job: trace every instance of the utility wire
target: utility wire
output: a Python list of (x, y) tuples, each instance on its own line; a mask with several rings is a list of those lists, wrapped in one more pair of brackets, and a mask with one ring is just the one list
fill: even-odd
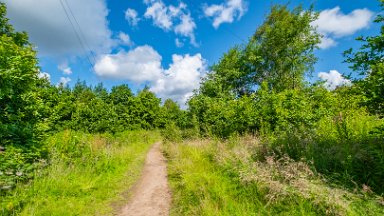
[(64, 2), (69, 10), (70, 13), (75, 21), (75, 23), (76, 23), (80, 33), (80, 37), (81, 36), (86, 47), (91, 54), (93, 58), (93, 63), (97, 62), (96, 61), (96, 57), (94, 53), (91, 49), (86, 40), (85, 41), (85, 36), (82, 30), (81, 26), (80, 26), (78, 21), (74, 15), (74, 14), (67, 0), (64, 0)]
[(66, 8), (63, 2), (63, 0), (60, 0), (61, 5), (66, 15), (66, 16), (70, 23), (74, 31), (76, 36), (79, 41), (84, 52), (88, 60), (90, 65), (91, 65), (93, 69), (94, 67), (94, 66), (91, 60), (88, 55), (83, 42), (72, 21), (70, 18), (70, 17)]

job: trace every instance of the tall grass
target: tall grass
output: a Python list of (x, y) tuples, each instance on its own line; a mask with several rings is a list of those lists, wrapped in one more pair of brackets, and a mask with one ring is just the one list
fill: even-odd
[(265, 145), (271, 147), (271, 151), (277, 154), (280, 158), (285, 154), (296, 160), (304, 159), (308, 162), (313, 162), (314, 168), (319, 172), (325, 175), (331, 180), (342, 185), (352, 188), (359, 188), (366, 187), (379, 194), (384, 194), (384, 130), (380, 129), (384, 124), (383, 119), (379, 119), (375, 116), (366, 115), (364, 109), (341, 113), (335, 117), (322, 118), (313, 128), (286, 128), (262, 140)]
[(20, 185), (9, 195), (0, 199), (1, 215), (108, 215), (113, 213), (113, 203), (118, 204), (123, 197), (123, 192), (128, 190), (138, 177), (147, 151), (152, 144), (160, 138), (158, 132), (137, 131), (120, 133), (113, 136), (108, 134), (100, 135), (93, 135), (71, 131), (64, 131), (49, 137), (46, 142), (50, 155), (47, 167), (36, 171), (34, 180), (26, 185)]
[(382, 198), (374, 196), (367, 191), (361, 190), (353, 192), (330, 184), (323, 177), (313, 170), (313, 165), (303, 161), (295, 161), (287, 156), (280, 157), (272, 154), (266, 146), (254, 137), (239, 138), (234, 137), (225, 142), (210, 140), (201, 140), (178, 143), (166, 143), (164, 150), (169, 160), (168, 168), (171, 188), (173, 193), (173, 207), (170, 215), (380, 215), (384, 214), (384, 209), (381, 205)]

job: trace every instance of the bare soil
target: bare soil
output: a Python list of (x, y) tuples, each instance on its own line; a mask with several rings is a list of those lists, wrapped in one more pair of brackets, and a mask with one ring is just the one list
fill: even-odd
[(123, 207), (119, 215), (120, 216), (164, 216), (169, 215), (169, 211), (171, 202), (171, 196), (168, 184), (167, 177), (167, 171), (165, 159), (161, 152), (160, 147), (160, 143), (155, 143), (147, 155), (147, 156), (140, 180), (136, 184), (133, 188), (131, 197), (127, 205)]

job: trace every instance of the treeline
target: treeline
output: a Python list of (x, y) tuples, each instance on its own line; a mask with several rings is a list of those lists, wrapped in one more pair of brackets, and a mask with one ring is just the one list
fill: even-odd
[(57, 131), (65, 129), (70, 129), (83, 131), (91, 133), (102, 133), (106, 132), (113, 133), (129, 130), (163, 128), (171, 122), (182, 128), (189, 127), (188, 114), (186, 111), (180, 109), (179, 105), (170, 99), (165, 100), (163, 105), (160, 99), (146, 87), (134, 94), (127, 84), (115, 86), (109, 91), (100, 84), (94, 87), (85, 85), (87, 83), (78, 81), (73, 88), (60, 86), (58, 87), (47, 84), (41, 90), (41, 97), (43, 102), (42, 119), (46, 130)]

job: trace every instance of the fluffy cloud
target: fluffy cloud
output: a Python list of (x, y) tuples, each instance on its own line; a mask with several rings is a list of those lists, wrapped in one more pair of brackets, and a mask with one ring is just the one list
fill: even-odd
[(63, 62), (65, 63), (60, 64), (58, 67), (59, 70), (63, 72), (63, 74), (68, 75), (72, 74), (72, 69), (69, 67), (67, 62)]
[[(144, 15), (146, 19), (147, 18), (151, 18), (153, 21), (154, 25), (165, 30), (170, 30), (170, 29), (173, 25), (173, 20), (172, 22), (173, 15), (168, 7), (161, 1), (157, 1), (155, 2), (151, 2), (146, 11)], [(177, 9), (173, 7), (172, 5), (172, 8)]]
[(181, 22), (177, 25), (176, 25), (174, 30), (176, 34), (179, 34), (183, 36), (189, 37), (191, 42), (194, 46), (198, 46), (197, 45), (194, 34), (194, 29), (196, 28), (196, 24), (195, 23), (191, 17), (189, 13), (187, 14), (182, 14), (181, 17)]
[(172, 31), (176, 34), (182, 36), (190, 38), (191, 45), (197, 46), (195, 38), (194, 31), (196, 28), (196, 24), (191, 16), (186, 4), (181, 1), (178, 6), (171, 5), (167, 6), (162, 0), (144, 0), (144, 3), (148, 5), (146, 12), (145, 11), (144, 17), (148, 19), (152, 19), (154, 25), (166, 31)]
[(68, 77), (60, 77), (60, 79), (56, 86), (65, 86), (72, 80)]
[(132, 40), (131, 40), (129, 35), (123, 32), (119, 32), (118, 39), (119, 37), (120, 44), (128, 46), (133, 46), (134, 44)]
[(330, 70), (330, 72), (329, 73), (325, 72), (320, 72), (318, 75), (318, 77), (324, 81), (325, 81), (324, 85), (327, 89), (332, 90), (334, 90), (336, 87), (344, 85), (350, 85), (351, 83), (351, 81), (345, 78), (336, 70)]
[(99, 59), (94, 68), (97, 75), (104, 78), (111, 79), (115, 79), (132, 81), (138, 84), (147, 83), (151, 84), (151, 90), (159, 96), (163, 98), (170, 98), (182, 104), (184, 104), (194, 89), (199, 88), (200, 78), (205, 72), (206, 68), (205, 61), (199, 53), (193, 56), (187, 55), (183, 56), (179, 55), (172, 55), (173, 62), (170, 65), (168, 69), (164, 69), (161, 65), (162, 58), (151, 46), (144, 45), (127, 52), (121, 52), (114, 54), (106, 55)]
[(237, 21), (238, 20), (243, 16), (247, 9), (245, 2), (242, 0), (227, 0), (226, 2), (219, 5), (215, 4), (209, 6), (207, 5), (204, 6), (204, 13), (206, 17), (212, 17), (213, 19), (213, 25), (216, 29), (223, 23), (232, 23), (237, 17)]
[[(74, 55), (84, 55), (83, 49), (77, 38), (75, 33), (59, 1), (45, 0), (39, 0), (38, 5), (35, 0), (4, 0), (8, 8), (8, 16), (17, 31), (27, 31), (31, 40), (37, 47), (41, 55), (53, 56)], [(68, 4), (76, 19), (74, 20), (68, 7), (66, 8), (71, 19), (75, 26), (77, 26), (76, 21), (80, 24), (81, 30), (77, 29), (84, 41), (86, 41), (90, 49), (96, 53), (109, 52), (114, 43), (111, 37), (111, 32), (108, 27), (108, 23), (107, 19), (108, 11), (105, 0), (84, 0), (80, 1), (74, 0), (67, 0)]]
[(102, 56), (96, 63), (94, 68), (97, 75), (104, 78), (111, 79), (123, 79), (128, 80), (139, 83), (147, 81), (151, 81), (159, 79), (162, 71), (161, 67), (161, 63), (162, 57), (151, 47), (146, 45), (138, 47), (128, 52), (122, 51), (116, 54), (110, 54)]
[(51, 76), (50, 75), (49, 73), (45, 72), (40, 72), (39, 71), (38, 76), (40, 79), (45, 79), (49, 81), (50, 81)]
[(170, 98), (178, 102), (182, 105), (186, 103), (186, 102), (193, 93), (193, 90), (198, 88), (200, 83), (200, 77), (205, 73), (206, 67), (205, 62), (200, 53), (193, 56), (187, 55), (184, 56), (178, 55), (172, 55), (173, 62), (168, 69), (163, 71), (163, 76), (155, 82), (151, 90), (163, 98)]
[(140, 20), (140, 17), (139, 19), (138, 14), (136, 10), (129, 8), (125, 11), (125, 18), (131, 26), (136, 26)]
[(373, 15), (373, 12), (365, 8), (363, 9), (357, 9), (353, 11), (348, 14), (344, 14), (340, 9), (340, 7), (336, 7), (334, 8), (321, 11), (319, 17), (316, 21), (312, 22), (312, 26), (316, 27), (319, 32), (324, 36), (321, 43), (320, 48), (328, 48), (336, 45), (335, 38), (339, 38), (351, 35), (362, 29), (367, 28), (369, 25)]
[(327, 49), (333, 47), (337, 45), (337, 42), (335, 40), (324, 35), (323, 36), (321, 39), (321, 43), (319, 44), (319, 48), (322, 49)]

